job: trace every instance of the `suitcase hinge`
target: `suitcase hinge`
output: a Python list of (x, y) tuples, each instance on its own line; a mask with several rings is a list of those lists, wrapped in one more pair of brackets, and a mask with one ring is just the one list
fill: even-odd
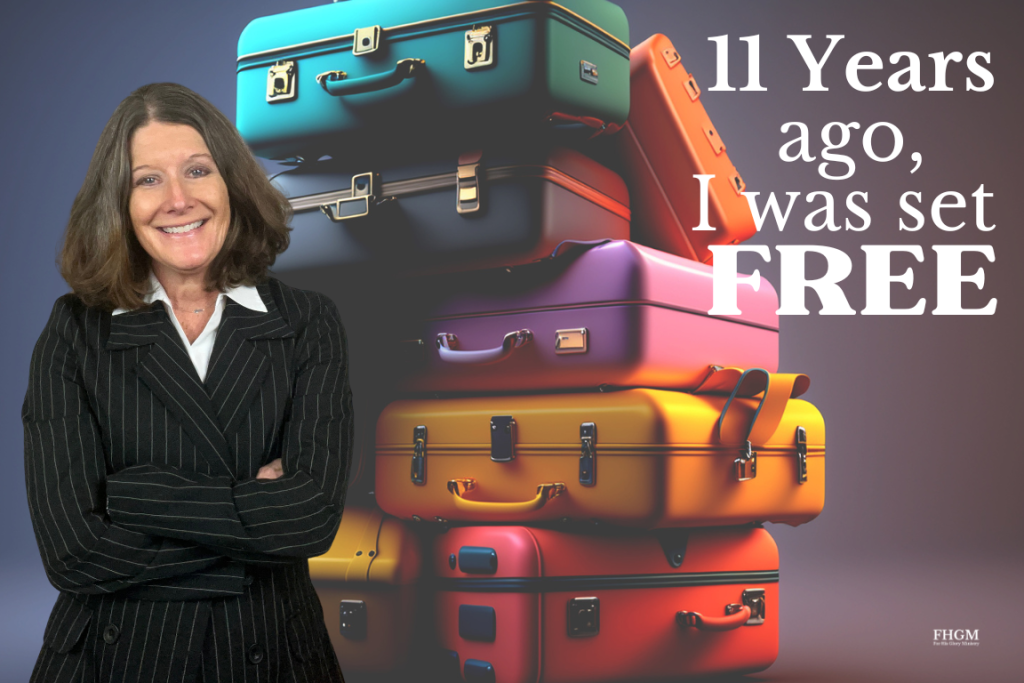
[(384, 203), (385, 199), (379, 199), (378, 195), (381, 185), (380, 174), (369, 172), (356, 175), (352, 177), (350, 197), (339, 199), (332, 203), (321, 205), (320, 210), (333, 222), (340, 222), (369, 215), (372, 207)]
[(797, 483), (804, 484), (807, 480), (807, 444), (806, 431), (804, 427), (798, 426), (796, 430), (797, 471)]
[(412, 458), (411, 471), (411, 481), (415, 484), (421, 485), (425, 483), (425, 461), (426, 451), (427, 429), (424, 425), (414, 427), (414, 454)]
[(582, 485), (589, 486), (594, 486), (596, 479), (596, 453), (595, 449), (596, 433), (596, 424), (592, 422), (587, 422), (580, 425), (581, 456), (579, 462), (579, 481)]
[(751, 626), (763, 624), (766, 616), (765, 589), (747, 589), (743, 591), (741, 604), (730, 604), (726, 606), (726, 614), (729, 615), (738, 612), (745, 606), (750, 608), (751, 616), (744, 625)]
[(600, 602), (598, 597), (578, 597), (569, 600), (567, 604), (567, 636), (572, 637), (585, 637), (598, 635), (600, 627)]
[(514, 458), (514, 442), (516, 422), (512, 416), (493, 416), (490, 421), (491, 433), (491, 460), (497, 462), (511, 462)]
[(270, 103), (284, 102), (296, 99), (297, 95), (297, 65), (295, 61), (289, 60), (281, 60), (271, 66), (268, 71), (266, 101)]
[(753, 451), (751, 442), (747, 440), (744, 447), (740, 449), (740, 457), (734, 461), (735, 470), (735, 474), (737, 481), (745, 481), (750, 480), (756, 477), (756, 469), (757, 453)]
[(457, 169), (456, 187), (457, 191), (457, 213), (462, 214), (473, 213), (479, 211), (481, 207), (480, 170), (479, 155), (474, 163), (460, 164)]
[(353, 55), (360, 56), (370, 54), (376, 51), (380, 47), (381, 27), (378, 25), (368, 27), (355, 29), (353, 39)]
[(486, 26), (474, 27), (465, 33), (464, 66), (466, 70), (473, 70), (493, 65), (495, 54), (496, 33), (493, 26), (487, 25)]

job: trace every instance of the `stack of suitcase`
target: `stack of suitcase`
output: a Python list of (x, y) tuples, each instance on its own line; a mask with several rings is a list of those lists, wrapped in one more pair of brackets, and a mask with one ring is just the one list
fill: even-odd
[[(256, 152), (286, 165), (276, 179), (295, 209), (291, 248), (278, 260), (279, 271), (320, 270), (376, 290), (369, 316), (345, 317), (351, 339), (365, 338), (379, 363), (352, 358), (375, 377), (375, 428), (361, 429), (357, 467), (335, 543), (328, 553), (309, 562), (341, 665), (349, 682), (418, 679), (492, 683), (647, 680), (766, 669), (778, 648), (778, 552), (763, 522), (802, 524), (820, 514), (824, 496), (824, 425), (818, 410), (798, 397), (809, 388), (806, 375), (778, 373), (778, 301), (770, 285), (738, 285), (738, 316), (711, 316), (711, 245), (741, 242), (755, 232), (743, 185), (700, 101), (700, 89), (668, 39), (658, 34), (629, 50), (626, 17), (605, 0), (528, 1), (502, 5), (483, 0), (424, 3), (351, 0), (253, 21), (239, 39), (238, 127)], [(700, 230), (702, 201), (696, 174), (712, 175), (703, 210), (714, 230)], [(338, 298), (366, 299), (344, 285)]]

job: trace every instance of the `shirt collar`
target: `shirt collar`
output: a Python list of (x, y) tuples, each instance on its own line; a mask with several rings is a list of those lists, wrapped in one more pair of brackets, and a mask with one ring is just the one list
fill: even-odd
[[(230, 287), (219, 295), (229, 298), (246, 308), (255, 311), (264, 313), (269, 312), (255, 287), (244, 285), (234, 287)], [(150, 290), (142, 299), (147, 306), (157, 300), (165, 302), (171, 308), (171, 302), (165, 290), (155, 275), (151, 272), (149, 278)], [(115, 316), (129, 312), (128, 309), (118, 308), (111, 313)]]

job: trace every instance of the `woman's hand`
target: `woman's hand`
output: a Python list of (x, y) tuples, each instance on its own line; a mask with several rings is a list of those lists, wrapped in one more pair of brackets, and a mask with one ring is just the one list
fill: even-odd
[(283, 470), (281, 458), (277, 458), (266, 465), (262, 466), (257, 473), (256, 478), (257, 479), (273, 480), (283, 476)]

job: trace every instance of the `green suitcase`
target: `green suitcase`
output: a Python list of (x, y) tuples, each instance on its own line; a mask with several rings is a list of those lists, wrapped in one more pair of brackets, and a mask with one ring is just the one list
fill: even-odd
[(596, 133), (616, 131), (626, 120), (629, 107), (629, 61), (628, 24), (622, 9), (605, 0), (529, 0), (498, 5), (488, 0), (438, 0), (434, 2), (352, 0), (255, 19), (243, 30), (238, 44), (236, 125), (255, 153), (271, 159), (318, 158), (327, 153), (350, 160), (380, 157), (389, 150), (405, 154), (432, 146), (455, 152), (481, 147), (499, 137), (544, 135), (548, 129), (582, 129)]

